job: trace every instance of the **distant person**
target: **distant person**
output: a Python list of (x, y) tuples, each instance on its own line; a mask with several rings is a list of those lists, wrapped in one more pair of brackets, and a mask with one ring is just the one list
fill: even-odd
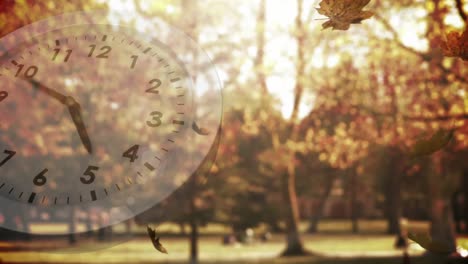
[(223, 238), (222, 244), (226, 246), (230, 245), (234, 245), (237, 241), (236, 237), (232, 234), (226, 234), (228, 235), (224, 235)]
[(268, 231), (264, 232), (260, 235), (260, 241), (265, 243), (266, 242), (270, 241), (272, 236), (272, 234)]

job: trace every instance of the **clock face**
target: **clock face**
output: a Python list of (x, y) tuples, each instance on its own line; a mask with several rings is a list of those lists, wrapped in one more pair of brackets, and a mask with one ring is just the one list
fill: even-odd
[[(75, 18), (68, 24), (64, 22), (64, 17), (47, 20), (47, 24), (23, 29), (1, 40), (4, 52), (0, 60), (0, 192), (0, 205), (3, 210), (49, 210), (52, 215), (49, 221), (55, 221), (54, 216), (73, 207), (83, 211), (98, 211), (107, 213), (109, 221), (79, 230), (94, 229), (126, 220), (160, 202), (186, 181), (198, 168), (215, 141), (221, 118), (221, 97), (219, 83), (208, 77), (214, 72), (205, 75), (196, 70), (199, 61), (210, 61), (196, 48), (189, 48), (192, 42), (181, 33), (171, 30), (161, 31), (162, 38), (155, 39), (123, 26), (109, 25), (87, 20), (77, 23), (76, 16), (68, 16)], [(2, 223), (5, 228), (16, 229), (7, 223)]]

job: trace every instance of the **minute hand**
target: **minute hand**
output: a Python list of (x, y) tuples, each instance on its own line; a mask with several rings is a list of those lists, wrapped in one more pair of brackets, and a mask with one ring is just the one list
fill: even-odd
[(36, 89), (47, 94), (48, 95), (57, 100), (63, 104), (67, 104), (67, 97), (64, 95), (42, 84), (32, 79), (24, 79), (27, 81), (31, 83), (35, 89)]
[(87, 151), (91, 154), (92, 152), (92, 145), (89, 137), (84, 123), (82, 117), (81, 111), (81, 107), (79, 103), (75, 101), (72, 97), (66, 97), (66, 104), (68, 107), (69, 112), (74, 123), (80, 138), (83, 144)]

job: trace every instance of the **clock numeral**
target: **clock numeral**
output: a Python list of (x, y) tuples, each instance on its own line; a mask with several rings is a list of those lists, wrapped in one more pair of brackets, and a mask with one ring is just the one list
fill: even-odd
[(146, 124), (150, 127), (158, 127), (162, 124), (162, 120), (160, 119), (164, 116), (163, 115), (161, 112), (157, 111), (154, 111), (150, 113), (150, 116), (152, 116), (152, 118), (151, 120), (146, 122)]
[[(54, 49), (55, 52), (53, 56), (52, 61), (55, 61), (57, 57), (61, 51), (61, 49), (59, 48)], [(66, 54), (64, 60), (64, 62), (67, 62), (72, 52), (71, 48), (70, 50), (69, 48), (67, 51), (66, 49)]]
[[(81, 177), (80, 178), (81, 183), (85, 184), (89, 184), (93, 183), (96, 177), (96, 176), (93, 171), (98, 171), (99, 169), (99, 167), (93, 166), (88, 166), (88, 167), (84, 173), (84, 174), (85, 175)], [(84, 176), (87, 176), (90, 178), (84, 177)]]
[(8, 92), (4, 91), (0, 91), (0, 102), (1, 102), (8, 97)]
[[(108, 58), (108, 53), (113, 49), (109, 46), (104, 46), (100, 48), (101, 52), (102, 50), (103, 52), (97, 55), (96, 58)], [(91, 49), (88, 55), (88, 57), (94, 56), (93, 55), (93, 54), (96, 48), (96, 45), (90, 45)]]
[(7, 154), (7, 157), (1, 161), (0, 162), (0, 167), (1, 167), (13, 157), (16, 153), (15, 151), (5, 150), (4, 149), (4, 153)]
[(161, 85), (162, 84), (161, 80), (157, 79), (153, 79), (148, 83), (152, 85), (149, 89), (146, 90), (147, 93), (150, 93), (159, 94), (159, 91), (157, 90)]
[(123, 157), (128, 158), (129, 158), (131, 163), (132, 163), (137, 159), (139, 158), (137, 154), (140, 146), (139, 145), (135, 145), (133, 146), (123, 153)]
[(135, 69), (134, 68), (136, 65), (137, 59), (138, 61), (138, 56), (137, 55), (133, 55), (132, 57), (131, 55), (132, 60), (131, 69)]
[(45, 176), (45, 175), (48, 171), (48, 169), (44, 169), (43, 171), (39, 173), (36, 177), (34, 177), (33, 181), (34, 185), (38, 186), (42, 186), (46, 184), (47, 180)]
[[(34, 66), (29, 66), (24, 73), (24, 77), (29, 78), (31, 78), (35, 76), (38, 71), (38, 67), (33, 65)], [(23, 64), (16, 64), (14, 65), (18, 67), (17, 73), (16, 71), (15, 77), (17, 77), (22, 73), (23, 69), (26, 66)]]

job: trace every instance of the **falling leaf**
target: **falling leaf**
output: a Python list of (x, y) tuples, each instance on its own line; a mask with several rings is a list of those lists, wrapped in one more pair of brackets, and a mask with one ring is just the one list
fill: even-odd
[(328, 21), (322, 24), (323, 29), (331, 28), (335, 30), (348, 30), (351, 24), (360, 24), (360, 22), (371, 17), (375, 14), (370, 11), (366, 11), (362, 10), (371, 0), (324, 0), (320, 4), (320, 8), (316, 9), (320, 14), (328, 17), (330, 19)]
[(192, 128), (197, 134), (202, 135), (204, 136), (209, 135), (209, 131), (208, 130), (204, 128), (200, 128), (196, 123), (197, 122), (193, 122), (192, 124)]
[(422, 139), (416, 142), (410, 155), (413, 157), (419, 157), (423, 156), (430, 155), (442, 149), (449, 144), (452, 139), (454, 135), (455, 129), (448, 130), (440, 129), (428, 139)]
[(443, 51), (443, 54), (448, 57), (457, 57), (462, 59), (466, 61), (468, 61), (468, 28), (462, 33), (454, 31), (450, 32), (446, 37), (448, 39), (444, 42), (443, 42), (441, 47)]
[(418, 234), (408, 233), (408, 238), (412, 240), (428, 251), (433, 253), (440, 254), (447, 254), (447, 255), (453, 252), (452, 247), (447, 243), (434, 239), (428, 234)]
[(160, 242), (160, 238), (158, 237), (156, 237), (156, 233), (155, 229), (150, 228), (152, 227), (147, 226), (147, 231), (150, 238), (152, 242), (155, 249), (162, 253), (167, 254), (168, 254), (168, 252)]

